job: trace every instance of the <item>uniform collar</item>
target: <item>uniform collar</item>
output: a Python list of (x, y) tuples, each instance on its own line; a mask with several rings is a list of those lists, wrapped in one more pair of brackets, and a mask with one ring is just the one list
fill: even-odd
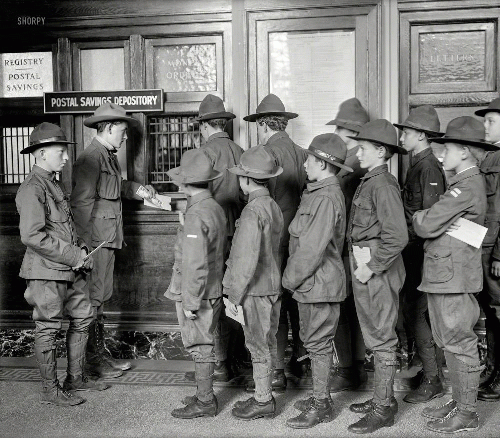
[(195, 204), (203, 200), (208, 199), (212, 197), (212, 193), (210, 191), (206, 190), (188, 198), (187, 203), (187, 208), (185, 209), (188, 209)]
[(95, 138), (99, 143), (99, 144), (103, 146), (107, 153), (112, 154), (116, 153), (117, 151), (110, 143), (103, 139), (97, 136)]
[(263, 188), (254, 191), (249, 194), (248, 201), (249, 202), (256, 198), (264, 196), (270, 196), (269, 190), (267, 188)]
[(56, 173), (54, 172), (50, 172), (46, 170), (39, 166), (40, 165), (35, 164), (32, 168), (32, 171), (38, 175), (42, 177), (51, 181), (56, 181)]
[(307, 186), (307, 191), (312, 192), (319, 189), (324, 187), (333, 185), (334, 186), (338, 186), (340, 185), (338, 180), (336, 176), (332, 176), (322, 180), (308, 183)]
[(282, 138), (289, 138), (289, 135), (284, 131), (279, 131), (274, 134), (267, 140), (266, 145), (272, 144)]
[(412, 167), (413, 166), (431, 154), (432, 154), (432, 149), (429, 147), (420, 152), (415, 155), (414, 154), (411, 158)]
[(229, 138), (229, 137), (228, 133), (224, 132), (217, 132), (211, 135), (210, 135), (206, 142), (208, 143), (210, 141), (216, 138)]
[(480, 170), (477, 166), (473, 166), (462, 172), (453, 176), (449, 179), (449, 184), (450, 186), (459, 182), (465, 179), (475, 175), (479, 175), (480, 174)]
[(388, 172), (388, 166), (387, 164), (383, 164), (383, 165), (378, 166), (365, 174), (361, 179), (367, 179), (378, 175), (384, 173)]

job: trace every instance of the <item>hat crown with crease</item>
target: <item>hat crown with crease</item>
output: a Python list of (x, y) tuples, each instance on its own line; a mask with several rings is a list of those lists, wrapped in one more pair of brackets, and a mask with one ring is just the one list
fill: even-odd
[(208, 94), (203, 100), (200, 105), (199, 109), (199, 113), (195, 120), (201, 121), (222, 118), (228, 119), (232, 119), (236, 117), (234, 114), (226, 111), (224, 104), (221, 98), (212, 94)]
[(54, 124), (46, 122), (43, 122), (36, 126), (31, 133), (29, 139), (29, 146), (28, 146), (19, 152), (22, 154), (30, 153), (44, 146), (49, 146), (55, 144), (76, 144), (76, 142), (68, 141), (64, 132), (60, 127)]
[(327, 125), (333, 125), (353, 131), (359, 132), (360, 128), (369, 121), (369, 115), (361, 103), (357, 98), (350, 98), (340, 104), (338, 112), (334, 120), (327, 123)]
[(84, 125), (88, 127), (95, 128), (97, 123), (108, 121), (110, 122), (115, 121), (121, 121), (129, 123), (136, 125), (140, 124), (138, 120), (132, 117), (127, 115), (125, 109), (120, 106), (110, 102), (106, 102), (97, 108), (92, 116), (84, 120)]
[(280, 166), (276, 166), (271, 156), (262, 145), (258, 145), (249, 149), (242, 154), (239, 164), (229, 169), (230, 172), (241, 176), (245, 176), (257, 179), (267, 179), (281, 174), (283, 170)]
[(401, 124), (395, 124), (393, 125), (400, 129), (409, 128), (425, 132), (431, 135), (437, 136), (443, 134), (439, 132), (440, 128), (440, 123), (438, 115), (433, 106), (429, 105), (422, 105), (411, 110), (405, 121)]
[(181, 158), (180, 166), (179, 166), (168, 171), (167, 173), (174, 182), (184, 184), (191, 184), (209, 182), (222, 176), (222, 173), (218, 172), (213, 169), (212, 164), (207, 155), (200, 149), (192, 149), (184, 152)]
[(249, 121), (256, 121), (257, 118), (262, 117), (268, 115), (280, 115), (285, 117), (291, 119), (298, 117), (298, 114), (286, 111), (283, 103), (279, 97), (273, 94), (270, 94), (264, 97), (257, 107), (256, 113), (243, 117), (244, 120)]
[(482, 109), (475, 111), (475, 114), (479, 116), (483, 117), (489, 112), (495, 112), (500, 113), (500, 98), (495, 98), (489, 105), (486, 109)]
[(324, 161), (328, 162), (336, 166), (351, 172), (354, 170), (348, 166), (344, 165), (347, 153), (347, 148), (345, 142), (337, 134), (329, 133), (321, 134), (314, 137), (307, 151), (309, 153)]
[(359, 141), (363, 140), (389, 147), (392, 152), (402, 154), (404, 155), (408, 153), (405, 149), (397, 145), (397, 141), (398, 137), (396, 129), (390, 122), (385, 119), (378, 119), (366, 123), (361, 129), (357, 136), (352, 136), (349, 138), (353, 138)]

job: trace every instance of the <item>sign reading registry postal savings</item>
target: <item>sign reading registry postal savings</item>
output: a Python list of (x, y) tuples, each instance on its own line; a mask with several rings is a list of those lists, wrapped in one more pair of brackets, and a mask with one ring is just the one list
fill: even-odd
[(107, 102), (119, 105), (129, 112), (138, 112), (159, 111), (163, 110), (163, 89), (142, 89), (140, 90), (100, 91), (49, 92), (44, 94), (44, 113), (59, 114), (93, 113), (98, 107)]

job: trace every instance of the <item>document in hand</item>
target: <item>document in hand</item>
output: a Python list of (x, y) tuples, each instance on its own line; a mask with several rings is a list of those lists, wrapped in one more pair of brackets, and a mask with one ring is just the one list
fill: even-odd
[(164, 195), (157, 194), (152, 200), (150, 200), (144, 199), (144, 205), (147, 206), (155, 208), (159, 208), (164, 210), (171, 211), (171, 197)]
[[(237, 306), (238, 312), (236, 316), (234, 315), (230, 312), (226, 310), (225, 314), (228, 318), (229, 317), (238, 322), (242, 325), (246, 325), (242, 306), (240, 305), (239, 305)], [(224, 304), (227, 308), (228, 306), (229, 300), (225, 297), (223, 297)]]
[(464, 242), (476, 248), (480, 248), (482, 244), (484, 238), (488, 229), (485, 227), (463, 218), (458, 218), (453, 225), (457, 225), (459, 229), (450, 231), (446, 231), (446, 235), (447, 234)]

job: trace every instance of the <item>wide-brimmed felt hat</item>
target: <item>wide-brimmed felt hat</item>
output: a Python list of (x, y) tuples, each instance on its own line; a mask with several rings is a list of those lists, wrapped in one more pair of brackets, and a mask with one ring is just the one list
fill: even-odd
[(496, 150), (500, 149), (500, 146), (489, 143), (485, 141), (485, 131), (483, 123), (475, 118), (470, 116), (461, 116), (450, 121), (446, 129), (446, 132), (443, 137), (433, 138), (431, 140), (439, 144), (450, 143), (458, 143), (458, 144), (474, 146), (486, 150)]
[(277, 176), (283, 172), (283, 168), (279, 166), (276, 166), (271, 156), (261, 144), (245, 151), (240, 158), (240, 162), (238, 165), (228, 169), (232, 173), (240, 176), (244, 176), (260, 180), (261, 179), (268, 179)]
[(486, 109), (482, 109), (475, 111), (475, 114), (479, 116), (483, 117), (489, 112), (496, 112), (500, 113), (500, 98), (495, 98), (489, 105)]
[(111, 121), (122, 121), (138, 126), (141, 124), (137, 119), (127, 115), (125, 109), (120, 106), (110, 102), (106, 102), (97, 108), (92, 116), (89, 117), (84, 120), (84, 125), (91, 128), (95, 128), (95, 125), (100, 122)]
[(43, 122), (35, 127), (31, 133), (29, 139), (29, 146), (28, 146), (20, 151), (21, 154), (25, 154), (30, 153), (42, 147), (57, 144), (76, 144), (76, 142), (68, 141), (64, 132), (60, 127), (54, 124), (46, 122)]
[(333, 125), (353, 131), (358, 132), (364, 124), (369, 121), (369, 115), (357, 98), (350, 98), (340, 104), (338, 112), (335, 118), (327, 123), (326, 125)]
[(259, 118), (265, 116), (272, 115), (276, 115), (283, 116), (289, 119), (292, 119), (298, 117), (298, 113), (287, 112), (283, 103), (279, 97), (273, 94), (270, 94), (264, 97), (256, 109), (256, 113), (243, 117), (243, 120), (247, 121), (254, 122)]
[(422, 105), (411, 110), (405, 121), (401, 124), (394, 123), (394, 126), (402, 130), (405, 128), (409, 128), (423, 132), (433, 137), (443, 136), (444, 134), (440, 132), (440, 123), (438, 115), (433, 106), (429, 105)]
[(321, 134), (314, 137), (309, 147), (306, 151), (310, 154), (315, 156), (320, 159), (343, 169), (349, 172), (354, 172), (351, 167), (344, 165), (347, 153), (347, 148), (344, 141), (337, 134), (329, 133)]
[(367, 123), (362, 127), (357, 136), (348, 136), (351, 138), (358, 140), (363, 140), (378, 144), (390, 148), (392, 152), (404, 155), (408, 154), (408, 151), (396, 144), (398, 136), (395, 127), (390, 122), (385, 119), (377, 119)]
[(203, 100), (200, 104), (198, 116), (193, 119), (199, 121), (223, 118), (221, 119), (234, 119), (236, 116), (232, 113), (226, 111), (222, 99), (212, 94), (208, 94)]
[(203, 183), (212, 181), (223, 176), (223, 174), (214, 170), (211, 162), (202, 149), (192, 149), (184, 152), (181, 158), (180, 166), (169, 170), (167, 173), (174, 182), (174, 183), (187, 184)]

